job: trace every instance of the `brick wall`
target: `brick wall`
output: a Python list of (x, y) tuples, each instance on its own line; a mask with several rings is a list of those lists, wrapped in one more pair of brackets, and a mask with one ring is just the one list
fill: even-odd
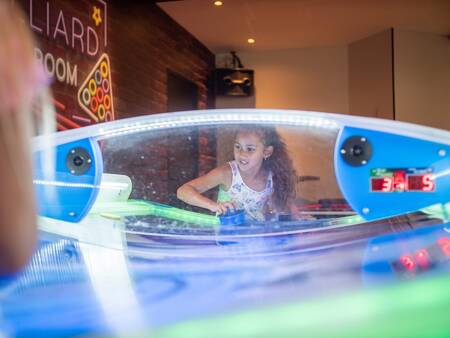
[[(167, 87), (168, 71), (173, 72), (184, 78), (194, 82), (198, 89), (197, 109), (214, 108), (213, 89), (210, 76), (215, 66), (215, 58), (213, 54), (158, 7), (150, 3), (142, 3), (131, 5), (128, 2), (124, 5), (111, 6), (111, 26), (116, 36), (111, 48), (111, 59), (113, 76), (116, 80), (116, 107), (120, 118), (167, 111)], [(148, 199), (181, 207), (188, 207), (175, 199), (176, 188), (185, 182), (212, 169), (216, 165), (215, 152), (215, 133), (196, 133), (197, 138), (189, 140), (184, 132), (177, 136), (173, 135), (169, 138), (162, 136), (158, 142), (150, 141), (146, 144), (139, 143), (140, 151), (126, 154), (118, 153), (118, 157), (123, 158), (133, 157), (128, 161), (110, 159), (105, 167), (110, 172), (132, 172), (134, 187), (132, 197)], [(171, 156), (171, 149), (179, 149), (181, 146), (185, 156)], [(143, 157), (154, 159), (149, 166), (147, 161), (139, 160)], [(199, 163), (193, 163), (194, 159)]]
[(214, 69), (215, 57), (210, 51), (167, 15), (157, 6), (149, 1), (135, 4), (131, 1), (115, 5), (111, 1), (109, 10), (110, 30), (113, 34), (110, 51), (113, 76), (115, 80), (116, 100), (116, 107), (119, 118), (167, 111), (167, 77), (168, 71), (174, 72), (196, 84), (199, 90), (198, 101), (198, 109), (213, 108), (214, 102), (212, 87), (210, 83), (210, 75)]

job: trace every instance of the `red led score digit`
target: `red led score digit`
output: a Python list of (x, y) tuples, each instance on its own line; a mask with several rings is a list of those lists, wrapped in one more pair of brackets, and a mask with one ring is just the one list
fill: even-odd
[(399, 260), (400, 262), (406, 269), (410, 271), (415, 269), (416, 265), (415, 261), (408, 255), (402, 255)]
[(389, 177), (384, 177), (383, 180), (382, 187), (381, 191), (384, 192), (388, 192), (392, 191), (393, 183), (393, 178)]
[(434, 191), (435, 187), (435, 185), (433, 177), (431, 174), (424, 174), (422, 178), (422, 191), (431, 192), (429, 191)]
[(435, 189), (435, 182), (434, 178), (432, 174), (425, 174), (421, 175), (409, 175), (408, 178), (407, 182), (408, 184), (407, 191), (428, 192), (433, 192)]

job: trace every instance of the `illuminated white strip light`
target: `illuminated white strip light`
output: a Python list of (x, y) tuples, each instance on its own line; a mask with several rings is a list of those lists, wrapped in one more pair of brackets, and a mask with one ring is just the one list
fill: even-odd
[(102, 189), (120, 190), (127, 189), (129, 185), (122, 183), (115, 183), (111, 182), (105, 183), (101, 183), (100, 185), (96, 185), (83, 183), (76, 183), (57, 181), (34, 180), (33, 179), (33, 183), (39, 185), (53, 186), (57, 186), (71, 188), (91, 188), (89, 189), (98, 188), (104, 190)]
[(133, 123), (127, 123), (120, 127), (108, 130), (100, 127), (97, 139), (104, 139), (120, 135), (136, 133), (152, 130), (159, 130), (199, 125), (203, 126), (208, 125), (239, 124), (273, 124), (297, 126), (302, 126), (314, 128), (331, 129), (339, 129), (339, 124), (333, 120), (320, 117), (310, 117), (294, 114), (269, 114), (265, 113), (243, 114), (230, 113), (214, 114), (210, 115), (202, 113), (202, 114), (179, 115), (175, 118), (167, 115), (147, 121), (140, 121)]
[(444, 130), (396, 121), (350, 115), (305, 111), (258, 109), (216, 109), (212, 110), (201, 110), (147, 115), (118, 120), (65, 131), (49, 135), (37, 136), (33, 141), (33, 151), (47, 149), (50, 145), (55, 146), (87, 138), (92, 138), (99, 140), (119, 135), (135, 133), (150, 130), (156, 130), (179, 127), (206, 126), (204, 125), (216, 126), (230, 124), (248, 124), (252, 123), (265, 124), (273, 124), (281, 126), (305, 126), (330, 129), (338, 129), (347, 126), (379, 131), (450, 145), (450, 132)]
[(96, 297), (102, 309), (104, 317), (109, 325), (115, 332), (113, 336), (117, 337), (134, 336), (130, 332), (142, 330), (150, 322), (148, 318), (143, 316), (140, 304), (135, 290), (133, 286), (133, 282), (128, 270), (128, 260), (123, 231), (110, 229), (96, 233), (95, 228), (89, 227), (91, 234), (91, 239), (97, 236), (107, 241), (109, 245), (120, 246), (121, 250), (89, 244), (82, 240), (80, 241), (79, 245), (91, 282), (92, 287), (95, 292)]

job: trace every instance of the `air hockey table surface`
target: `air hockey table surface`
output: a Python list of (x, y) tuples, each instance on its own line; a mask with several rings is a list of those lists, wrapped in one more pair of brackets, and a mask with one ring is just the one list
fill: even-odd
[[(109, 236), (110, 247), (72, 239), (46, 232), (41, 232), (39, 247), (28, 268), (11, 281), (5, 281), (2, 290), (2, 316), (1, 327), (6, 336), (72, 336), (89, 335), (196, 336), (254, 336), (278, 334), (285, 336), (298, 336), (299, 330), (313, 336), (338, 336), (344, 332), (349, 336), (367, 335), (366, 330), (384, 329), (386, 333), (410, 331), (411, 323), (399, 318), (390, 318), (390, 314), (426, 320), (428, 324), (416, 327), (418, 335), (431, 331), (436, 336), (449, 334), (448, 313), (450, 301), (447, 290), (449, 265), (443, 249), (449, 240), (449, 224), (432, 224), (437, 220), (416, 216), (413, 224), (397, 219), (371, 224), (370, 230), (358, 229), (358, 225), (330, 226), (323, 220), (314, 225), (309, 222), (308, 228), (262, 236), (240, 238), (239, 234), (230, 235), (194, 236), (190, 240), (140, 231), (116, 231)], [(402, 264), (401, 256), (409, 252), (413, 255), (420, 250), (428, 250), (430, 258), (426, 266), (410, 270)], [(326, 316), (327, 323), (332, 326), (321, 327)], [(341, 306), (345, 306), (345, 313), (338, 313)], [(434, 328), (429, 327), (430, 321), (436, 324)], [(382, 324), (372, 321), (383, 319)]]
[[(449, 166), (449, 136), (446, 132), (388, 123), (356, 118), (351, 120), (327, 114), (297, 112), (228, 110), (209, 114), (192, 112), (148, 117), (108, 123), (104, 126), (60, 133), (51, 140), (36, 139), (35, 156), (35, 183), (39, 204), (40, 239), (35, 253), (26, 269), (18, 275), (2, 279), (0, 286), (0, 335), (7, 337), (107, 336), (184, 337), (378, 337), (382, 336), (445, 337), (450, 336), (450, 294), (447, 289), (450, 281)], [(128, 172), (113, 160), (125, 153), (144, 159), (137, 145), (158, 143), (161, 135), (186, 135), (186, 128), (214, 128), (256, 121), (273, 124), (299, 137), (312, 137), (316, 147), (309, 152), (329, 159), (339, 187), (355, 215), (316, 217), (292, 220), (221, 225), (218, 218), (151, 202), (143, 196), (131, 201), (130, 194), (136, 197), (141, 178), (132, 170)], [(43, 170), (47, 148), (55, 149), (56, 165), (49, 173)], [(416, 149), (415, 156), (396, 156), (412, 146)], [(383, 149), (389, 149), (390, 157), (383, 153)]]

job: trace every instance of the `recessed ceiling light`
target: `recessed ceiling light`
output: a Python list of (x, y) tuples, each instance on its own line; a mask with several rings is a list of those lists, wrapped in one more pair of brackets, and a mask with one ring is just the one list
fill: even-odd
[(256, 42), (254, 38), (248, 38), (247, 41), (249, 44), (254, 44)]
[(224, 5), (223, 4), (223, 2), (221, 1), (214, 1), (214, 5), (219, 7), (220, 6)]

